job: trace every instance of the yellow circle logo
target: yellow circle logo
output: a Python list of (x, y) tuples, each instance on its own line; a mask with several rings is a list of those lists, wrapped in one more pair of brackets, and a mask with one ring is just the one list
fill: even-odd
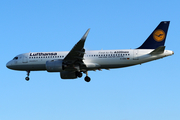
[(160, 42), (164, 40), (165, 36), (165, 34), (163, 30), (159, 29), (157, 30), (153, 33), (153, 37), (155, 41), (156, 40), (158, 42)]

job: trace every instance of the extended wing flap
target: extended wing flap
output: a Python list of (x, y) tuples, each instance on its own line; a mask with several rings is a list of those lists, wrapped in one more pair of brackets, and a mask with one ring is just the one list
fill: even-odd
[(164, 52), (165, 48), (165, 46), (161, 46), (157, 48), (150, 53), (152, 55), (162, 54)]

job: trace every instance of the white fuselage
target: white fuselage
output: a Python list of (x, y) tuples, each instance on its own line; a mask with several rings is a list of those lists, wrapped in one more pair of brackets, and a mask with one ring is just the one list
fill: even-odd
[(7, 67), (14, 70), (18, 70), (27, 71), (27, 77), (25, 78), (28, 82), (29, 78), (29, 75), (30, 71), (35, 71), (46, 70), (49, 72), (60, 72), (60, 75), (62, 79), (73, 79), (80, 78), (82, 77), (82, 73), (86, 73), (85, 81), (88, 82), (92, 79), (88, 76), (88, 71), (92, 70), (109, 69), (126, 67), (144, 63), (147, 62), (165, 57), (174, 54), (174, 52), (169, 50), (165, 50), (165, 46), (164, 46), (169, 25), (170, 21), (162, 21), (155, 29), (141, 46), (136, 49), (113, 50), (108, 50), (86, 51), (84, 47), (85, 42), (90, 29), (87, 30), (83, 36), (73, 47), (69, 52), (37, 52), (21, 54), (17, 56), (6, 64)]
[[(104, 50), (90, 51), (86, 51), (84, 55), (84, 59), (83, 61), (86, 66), (86, 70), (108, 69), (125, 67), (143, 63), (154, 60), (162, 58), (174, 54), (174, 52), (169, 50), (165, 50), (162, 54), (154, 55), (148, 54), (151, 53), (154, 49), (126, 49), (124, 50)], [(63, 60), (68, 53), (69, 52), (34, 52), (32, 53), (27, 53), (21, 54), (17, 56), (12, 60), (8, 62), (6, 66), (11, 69), (17, 70), (28, 71), (26, 70), (33, 71), (46, 70), (46, 62), (52, 60), (61, 59)]]

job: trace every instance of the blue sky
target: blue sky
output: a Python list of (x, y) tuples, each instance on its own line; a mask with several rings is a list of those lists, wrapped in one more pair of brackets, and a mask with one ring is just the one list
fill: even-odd
[[(15, 1), (7, 0), (2, 0), (0, 3), (0, 38), (1, 42), (0, 47), (1, 54), (0, 91), (0, 120), (73, 120), (79, 120), (83, 119), (90, 120), (110, 120), (179, 120), (180, 116), (180, 92), (179, 55), (180, 21), (180, 9), (178, 0), (173, 0), (169, 1), (159, 0), (144, 1), (140, 0), (116, 1), (101, 0), (97, 1), (93, 0), (89, 1), (69, 1), (71, 0), (63, 1), (55, 0), (51, 1), (45, 0), (37, 0), (25, 1), (19, 0)], [(5, 64), (15, 56), (22, 53), (31, 52), (62, 51), (69, 51), (82, 36), (89, 27), (91, 29), (84, 47), (88, 50), (109, 49), (127, 49), (139, 47), (159, 23), (164, 20), (171, 21), (166, 42), (166, 49), (172, 50), (176, 53), (172, 56), (140, 65), (119, 69), (98, 71), (94, 72), (89, 72), (89, 75), (92, 79), (90, 83), (86, 83), (83, 78), (74, 80), (61, 80), (59, 73), (49, 73), (45, 71), (37, 72), (31, 72), (29, 82), (25, 81), (26, 72), (15, 71), (7, 69)]]

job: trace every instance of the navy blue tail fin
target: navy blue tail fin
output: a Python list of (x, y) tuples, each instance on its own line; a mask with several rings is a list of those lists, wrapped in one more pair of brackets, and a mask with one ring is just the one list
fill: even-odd
[(162, 21), (151, 34), (142, 45), (138, 48), (136, 49), (155, 49), (161, 46), (165, 46), (164, 45), (166, 38), (166, 36), (167, 34), (170, 21)]

